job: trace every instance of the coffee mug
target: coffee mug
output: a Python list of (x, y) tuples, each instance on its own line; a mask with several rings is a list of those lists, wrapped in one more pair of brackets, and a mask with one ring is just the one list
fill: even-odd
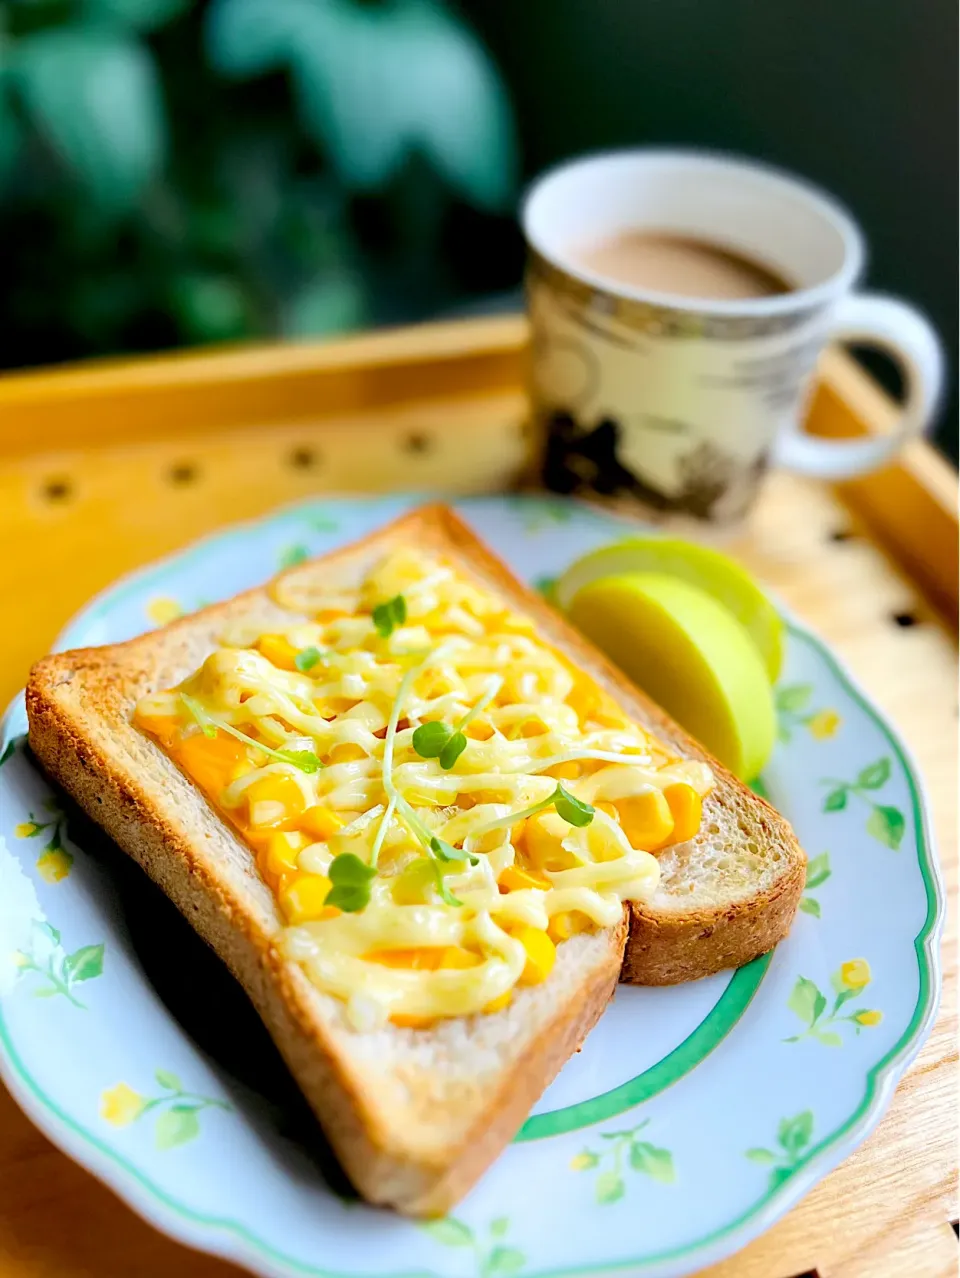
[[(531, 400), (540, 431), (540, 479), (553, 491), (632, 495), (651, 512), (723, 524), (745, 515), (770, 462), (823, 479), (845, 479), (880, 466), (930, 423), (942, 382), (942, 355), (937, 335), (922, 314), (895, 298), (853, 291), (864, 266), (864, 239), (850, 215), (830, 197), (802, 181), (756, 163), (715, 155), (680, 151), (640, 150), (593, 156), (567, 163), (540, 178), (526, 196), (521, 219), (528, 247), (527, 296), (532, 331)], [(584, 248), (637, 230), (697, 242), (743, 258), (789, 282), (783, 291), (764, 296), (697, 298), (626, 283), (585, 264)], [(896, 428), (888, 435), (852, 440), (821, 440), (805, 434), (801, 425), (818, 355), (833, 340), (881, 347), (897, 360), (905, 373), (906, 397)]]

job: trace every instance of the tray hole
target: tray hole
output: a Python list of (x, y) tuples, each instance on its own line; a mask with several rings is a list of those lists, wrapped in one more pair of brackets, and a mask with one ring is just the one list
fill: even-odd
[(913, 611), (903, 611), (892, 614), (891, 619), (896, 626), (905, 629), (914, 627), (921, 624), (921, 620)]
[(423, 454), (431, 450), (434, 444), (434, 440), (429, 434), (422, 432), (412, 432), (405, 437), (403, 441), (403, 447), (405, 451), (414, 454)]
[(855, 539), (856, 535), (850, 528), (838, 528), (829, 533), (829, 540), (835, 543), (843, 543)]
[(956, 1235), (960, 1238), (960, 1221), (956, 1220), (950, 1222), (951, 1227)]
[(312, 449), (305, 447), (298, 447), (291, 452), (289, 456), (289, 464), (292, 468), (304, 470), (315, 468), (319, 463), (319, 458), (316, 452)]
[(55, 478), (48, 481), (44, 486), (42, 492), (45, 499), (51, 502), (58, 503), (68, 500), (72, 495), (72, 486), (66, 478)]
[(186, 486), (193, 483), (197, 480), (199, 472), (196, 466), (190, 463), (179, 463), (171, 467), (168, 476), (170, 483), (176, 486)]

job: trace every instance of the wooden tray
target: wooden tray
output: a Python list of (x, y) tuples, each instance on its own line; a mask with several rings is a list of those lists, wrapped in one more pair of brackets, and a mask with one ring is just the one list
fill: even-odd
[[(118, 575), (224, 525), (318, 492), (408, 489), (458, 494), (496, 490), (517, 482), (529, 452), (522, 387), (526, 334), (522, 320), (510, 318), (400, 330), (321, 346), (265, 347), (17, 375), (0, 380), (0, 695), (6, 703), (71, 614)], [(956, 1272), (956, 1000), (956, 700), (957, 522), (956, 475), (925, 444), (909, 447), (899, 464), (835, 491), (780, 473), (770, 479), (749, 529), (731, 548), (831, 642), (908, 738), (927, 781), (950, 897), (943, 1003), (935, 1031), (897, 1092), (889, 1113), (869, 1141), (764, 1237), (709, 1273), (716, 1278), (943, 1278)], [(227, 1278), (233, 1267), (185, 1250), (150, 1229), (99, 1184), (48, 1144), (0, 1090), (0, 1277), (17, 1278)], [(830, 354), (811, 406), (809, 429), (832, 436), (883, 431), (894, 408), (845, 356)]]

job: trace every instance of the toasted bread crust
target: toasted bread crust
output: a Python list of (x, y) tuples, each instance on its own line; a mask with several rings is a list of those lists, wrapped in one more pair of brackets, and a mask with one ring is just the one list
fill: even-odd
[[(254, 866), (248, 850), (155, 744), (133, 729), (130, 719), (138, 697), (178, 681), (198, 666), (227, 622), (271, 603), (265, 589), (250, 591), (122, 645), (75, 651), (44, 658), (32, 670), (26, 694), (31, 746), (44, 767), (159, 885), (230, 968), (262, 1017), (354, 1184), (368, 1201), (387, 1204), (413, 1215), (440, 1215), (457, 1202), (514, 1134), (533, 1103), (600, 1016), (622, 967), (626, 925), (609, 930), (604, 947), (573, 980), (550, 980), (549, 1015), (539, 1014), (537, 1029), (491, 1091), (474, 1121), (445, 1140), (434, 1132), (399, 1135), (358, 1073), (348, 1041), (320, 1015), (317, 992), (301, 969), (284, 958), (278, 947), (281, 925), (272, 897), (251, 867), (246, 878), (216, 873), (206, 853), (210, 840)], [(703, 917), (633, 909), (623, 978), (653, 985), (692, 978), (749, 960), (780, 939), (789, 926), (802, 888), (804, 857), (786, 823), (717, 764), (536, 594), (526, 588), (444, 507), (428, 506), (323, 559), (325, 569), (406, 542), (449, 555), (467, 572), (473, 572), (536, 622), (543, 637), (614, 695), (623, 708), (682, 754), (710, 761), (718, 780), (709, 804), (732, 805), (753, 814), (755, 829), (787, 850), (790, 871), (766, 900), (755, 899)], [(520, 990), (513, 1005), (533, 1007), (534, 991)], [(473, 1019), (490, 1023), (507, 1012)], [(312, 570), (306, 563), (284, 575)], [(158, 776), (168, 792), (158, 796)], [(404, 1030), (398, 1036), (433, 1032)]]

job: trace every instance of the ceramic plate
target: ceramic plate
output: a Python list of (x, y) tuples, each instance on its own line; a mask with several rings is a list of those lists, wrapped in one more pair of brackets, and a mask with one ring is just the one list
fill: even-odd
[[(937, 942), (943, 899), (916, 768), (896, 734), (820, 641), (791, 619), (785, 671), (777, 692), (780, 741), (760, 784), (795, 827), (811, 858), (801, 912), (787, 942), (744, 969), (673, 989), (621, 989), (582, 1050), (550, 1086), (510, 1145), (452, 1217), (420, 1226), (354, 1201), (263, 1031), (238, 989), (143, 874), (53, 792), (25, 750), (22, 698), (7, 715), (0, 783), (0, 1061), (4, 1081), (39, 1128), (155, 1225), (191, 1245), (234, 1259), (259, 1274), (527, 1278), (622, 1269), (658, 1276), (687, 1274), (740, 1248), (787, 1210), (870, 1132), (931, 1025), (938, 999)], [(318, 501), (220, 535), (120, 583), (93, 602), (63, 633), (60, 648), (121, 640), (270, 577), (279, 568), (363, 535), (413, 503), (413, 499)], [(541, 585), (573, 559), (624, 531), (612, 518), (564, 501), (507, 498), (462, 502), (461, 513), (520, 576)]]

